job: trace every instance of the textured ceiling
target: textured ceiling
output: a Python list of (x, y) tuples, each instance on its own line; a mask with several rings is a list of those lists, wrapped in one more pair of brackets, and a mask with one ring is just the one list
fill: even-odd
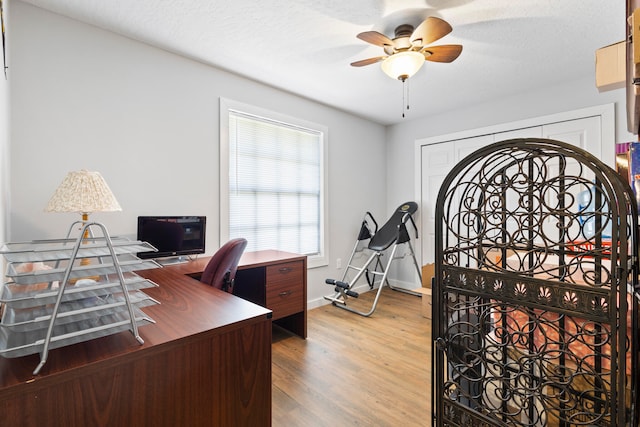
[[(426, 116), (578, 78), (594, 76), (594, 50), (624, 39), (625, 2), (605, 0), (328, 0), (22, 0), (28, 3), (221, 68), (384, 124), (390, 124)], [(392, 37), (395, 26), (405, 23), (416, 25), (428, 16), (440, 17), (452, 24), (453, 32), (433, 44), (463, 44), (464, 50), (455, 62), (448, 64), (427, 62), (409, 82), (410, 109), (402, 119), (402, 84), (386, 76), (378, 63), (357, 69), (349, 65), (352, 61), (382, 55), (382, 49), (357, 39), (356, 34), (373, 29)]]

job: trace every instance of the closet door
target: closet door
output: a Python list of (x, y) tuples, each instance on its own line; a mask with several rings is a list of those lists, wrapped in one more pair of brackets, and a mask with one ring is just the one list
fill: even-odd
[(598, 115), (584, 118), (549, 124), (542, 126), (542, 138), (553, 139), (569, 143), (584, 149), (601, 159), (602, 143), (601, 119)]
[(444, 178), (458, 161), (474, 151), (489, 144), (494, 142), (493, 135), (486, 135), (476, 137), (450, 141), (438, 144), (426, 145), (422, 147), (422, 206), (421, 224), (422, 230), (422, 265), (433, 262), (435, 255), (434, 251), (435, 245), (434, 226), (435, 202), (441, 185)]
[(498, 141), (517, 138), (547, 138), (569, 143), (580, 147), (601, 158), (602, 143), (601, 116), (590, 116), (584, 118), (550, 123), (539, 126), (519, 128), (506, 131), (466, 138), (450, 140), (434, 144), (421, 146), (421, 221), (422, 237), (421, 256), (422, 265), (433, 262), (435, 245), (434, 224), (435, 202), (442, 182), (447, 173), (466, 156), (478, 149)]
[(511, 130), (494, 134), (494, 141), (497, 142), (505, 140), (513, 139), (518, 138), (543, 138), (543, 126), (537, 126), (535, 127), (531, 127)]

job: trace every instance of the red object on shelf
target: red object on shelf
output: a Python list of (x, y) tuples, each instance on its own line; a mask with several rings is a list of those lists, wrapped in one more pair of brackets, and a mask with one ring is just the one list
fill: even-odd
[[(601, 243), (601, 247), (599, 251), (595, 244), (595, 240), (581, 241), (577, 241), (567, 242), (565, 246), (568, 250), (580, 252), (582, 253), (587, 252), (600, 252), (600, 254), (609, 256), (611, 253), (611, 239), (603, 239)], [(587, 253), (585, 256), (589, 256)]]

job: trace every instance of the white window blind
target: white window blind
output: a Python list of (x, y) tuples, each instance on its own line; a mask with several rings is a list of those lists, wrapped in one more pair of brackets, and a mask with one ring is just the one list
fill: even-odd
[(323, 247), (323, 132), (229, 109), (228, 114), (228, 150), (229, 238), (243, 237), (248, 240), (247, 251), (274, 249), (314, 256), (322, 255)]

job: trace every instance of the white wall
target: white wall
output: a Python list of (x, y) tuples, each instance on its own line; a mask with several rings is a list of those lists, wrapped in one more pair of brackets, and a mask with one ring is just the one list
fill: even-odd
[[(12, 241), (62, 236), (76, 215), (44, 213), (43, 209), (52, 193), (68, 171), (84, 168), (101, 171), (123, 208), (123, 212), (96, 214), (91, 218), (104, 222), (112, 234), (134, 235), (137, 215), (207, 215), (207, 252), (212, 253), (219, 245), (218, 179), (219, 141), (219, 97), (224, 97), (325, 125), (329, 128), (329, 252), (331, 266), (309, 270), (309, 300), (315, 300), (332, 291), (323, 280), (342, 274), (335, 267), (335, 260), (350, 253), (363, 214), (367, 210), (385, 215), (385, 129), (380, 125), (202, 64), (40, 9), (19, 1), (12, 1), (12, 103), (10, 230), (7, 237)], [(362, 162), (362, 152), (367, 152), (366, 162)]]

